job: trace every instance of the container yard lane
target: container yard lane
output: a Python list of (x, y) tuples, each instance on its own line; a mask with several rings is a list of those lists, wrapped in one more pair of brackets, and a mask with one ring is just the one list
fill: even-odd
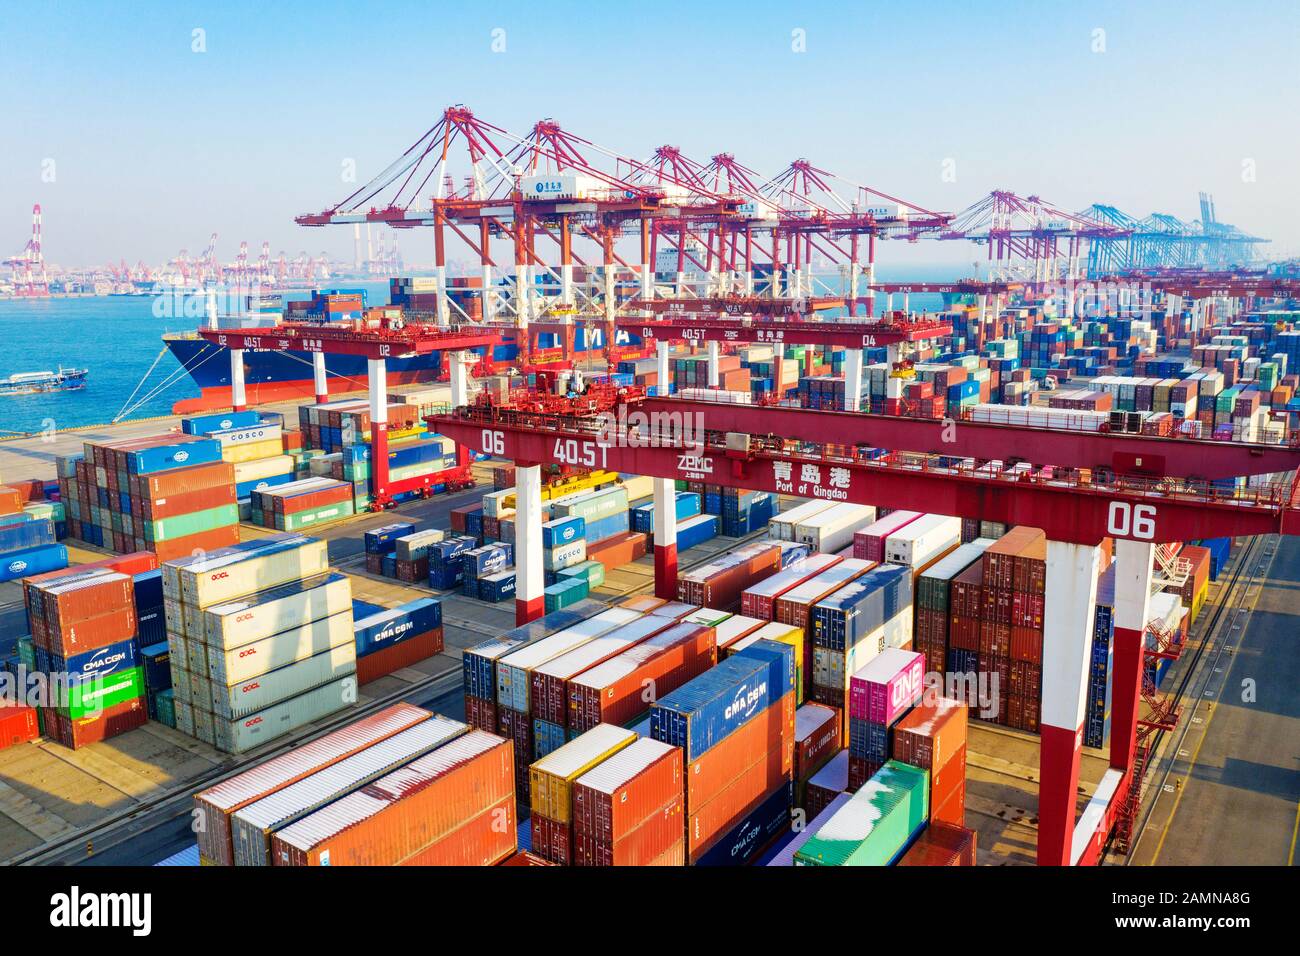
[(1175, 753), (1169, 754), (1169, 768), (1153, 767), (1151, 809), (1129, 860), (1133, 864), (1170, 866), (1295, 865), (1297, 823), (1300, 819), (1300, 729), (1300, 708), (1295, 695), (1300, 679), (1295, 639), (1300, 630), (1300, 538), (1261, 538), (1253, 554), (1245, 554), (1236, 594), (1221, 595), (1225, 607), (1213, 631), (1207, 634), (1203, 659), (1188, 685)]

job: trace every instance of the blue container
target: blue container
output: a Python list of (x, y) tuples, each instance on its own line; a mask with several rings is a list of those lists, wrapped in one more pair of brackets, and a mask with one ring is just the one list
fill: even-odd
[(585, 537), (589, 544), (601, 541), (614, 536), (627, 533), (630, 529), (628, 512), (622, 511), (608, 516), (587, 524)]
[(794, 646), (784, 643), (763, 639), (754, 642), (737, 652), (735, 656), (747, 657), (766, 662), (769, 667), (768, 678), (776, 692), (772, 695), (774, 700), (778, 700), (794, 690), (796, 685), (796, 660)]
[(54, 522), (50, 519), (27, 520), (29, 516), (23, 515), (18, 522), (0, 527), (0, 555), (34, 548), (56, 542)]
[(105, 677), (130, 670), (140, 665), (140, 653), (137, 641), (133, 638), (66, 658), (61, 657), (39, 648), (35, 648), (37, 669), (48, 674), (66, 674), (69, 682), (75, 685), (101, 677)]
[(253, 492), (288, 483), (296, 480), (296, 475), (292, 470), (284, 473), (248, 481), (236, 484), (236, 499), (244, 499), (250, 497)]
[[(68, 565), (68, 553), (65, 545), (54, 543), (9, 553), (0, 558), (0, 581), (8, 581), (49, 571), (65, 569)], [(96, 532), (93, 537), (101, 537), (100, 541), (88, 542), (102, 545), (102, 536), (96, 526), (86, 526)]]
[(164, 641), (140, 648), (140, 660), (147, 689), (151, 695), (173, 687), (171, 670), (169, 664), (170, 652), (168, 643)]
[(850, 754), (874, 762), (882, 763), (890, 757), (890, 730), (889, 726), (857, 718), (850, 718)]
[(855, 646), (912, 603), (912, 572), (910, 568), (896, 565), (882, 565), (840, 589), (813, 607), (810, 615), (814, 644), (831, 650), (844, 651)]
[(381, 574), (386, 577), (396, 578), (396, 557), (394, 553), (382, 555), (381, 564)]
[(977, 651), (953, 648), (948, 651), (948, 672), (962, 674), (969, 673), (977, 673), (979, 669)]
[(567, 742), (565, 728), (558, 724), (545, 720), (533, 719), (534, 747), (533, 760), (539, 760), (561, 747)]
[(181, 423), (183, 433), (191, 435), (204, 435), (212, 431), (221, 431), (258, 425), (261, 421), (260, 413), (254, 409), (240, 412), (229, 412), (199, 416), (183, 419)]
[(516, 591), (516, 578), (513, 568), (509, 571), (499, 572), (478, 579), (478, 595), (479, 599), (493, 603), (514, 599)]
[(506, 543), (496, 543), (465, 551), (460, 556), (466, 577), (478, 578), (504, 570), (514, 564), (514, 552), (513, 545)]
[(745, 816), (695, 862), (694, 866), (736, 866), (745, 865), (752, 861), (767, 844), (779, 834), (790, 827), (795, 788), (791, 781), (780, 785), (753, 811)]
[(161, 570), (151, 570), (133, 576), (133, 586), (135, 607), (137, 619), (137, 637), (142, 647), (166, 641), (166, 631), (163, 598)]
[(718, 533), (719, 519), (714, 515), (698, 515), (688, 519), (678, 526), (676, 539), (678, 551), (687, 550), (715, 537)]
[(415, 533), (415, 525), (411, 523), (394, 523), (364, 532), (364, 546), (367, 554), (388, 554), (394, 552), (397, 539)]
[(220, 442), (213, 439), (202, 439), (158, 446), (127, 453), (127, 469), (130, 474), (149, 474), (171, 469), (222, 461), (222, 447)]
[(442, 625), (442, 610), (440, 602), (433, 598), (421, 598), (391, 609), (387, 609), (354, 621), (354, 634), (357, 657), (364, 657), (430, 631)]
[(375, 604), (359, 600), (354, 598), (351, 602), (354, 620), (355, 621), (367, 616), (386, 610), (382, 605)]
[(573, 516), (553, 520), (542, 524), (542, 540), (543, 548), (549, 549), (572, 542), (585, 536), (586, 530), (586, 520), (580, 516)]
[(651, 710), (652, 737), (684, 749), (687, 763), (692, 762), (764, 710), (781, 695), (770, 679), (774, 664), (770, 660), (736, 654), (662, 698)]

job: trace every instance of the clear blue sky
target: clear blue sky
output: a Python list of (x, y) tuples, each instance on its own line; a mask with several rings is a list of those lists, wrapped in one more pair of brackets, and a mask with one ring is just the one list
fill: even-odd
[[(1293, 2), (1195, 3), (938, 2), (701, 4), (662, 1), (619, 8), (609, 3), (253, 3), (9, 4), (0, 31), (5, 133), (0, 154), (0, 256), (22, 248), (33, 201), (44, 205), (47, 259), (68, 265), (166, 259), (183, 247), (198, 253), (217, 230), (221, 257), (232, 260), (239, 240), (283, 250), (351, 256), (350, 229), (302, 230), (291, 216), (327, 207), (350, 190), (339, 178), (342, 160), (354, 157), (363, 182), (398, 155), (450, 104), (464, 103), (489, 122), (520, 132), (545, 115), (601, 144), (639, 157), (668, 142), (701, 159), (723, 149), (766, 174), (798, 157), (935, 209), (959, 210), (995, 187), (1038, 194), (1071, 210), (1102, 200), (1141, 217), (1154, 210), (1196, 219), (1198, 189), (1214, 193), (1220, 218), (1275, 240), (1274, 252), (1300, 253), (1296, 42), (1300, 34), (1300, 5)], [(974, 252), (931, 243), (907, 253), (930, 261), (974, 259)], [(407, 233), (402, 246), (408, 261), (431, 257), (432, 239)], [(191, 52), (193, 29), (205, 30), (206, 53)], [(806, 52), (791, 51), (794, 29), (806, 30)], [(506, 52), (491, 52), (495, 28), (505, 30)], [(942, 181), (943, 160), (953, 159), (957, 181)], [(42, 181), (45, 160), (54, 160), (54, 182)], [(1254, 182), (1243, 181), (1243, 161), (1253, 161)]]

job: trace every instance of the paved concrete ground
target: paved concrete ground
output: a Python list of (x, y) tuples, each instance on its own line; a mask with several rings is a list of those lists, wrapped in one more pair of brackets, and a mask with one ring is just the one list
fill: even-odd
[(1155, 794), (1150, 821), (1136, 847), (1131, 862), (1146, 865), (1294, 865), (1300, 810), (1300, 581), (1300, 539), (1268, 538), (1258, 559), (1263, 571), (1258, 583), (1246, 589), (1240, 607), (1229, 608), (1222, 626), (1207, 649), (1201, 677), (1194, 681), (1184, 714), (1187, 736), (1181, 740), (1167, 782)]

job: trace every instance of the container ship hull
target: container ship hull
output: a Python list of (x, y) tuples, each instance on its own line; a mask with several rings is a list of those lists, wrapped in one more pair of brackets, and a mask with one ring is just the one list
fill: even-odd
[[(171, 407), (174, 414), (187, 414), (227, 407), (231, 405), (230, 352), (195, 335), (170, 334), (163, 337), (165, 345), (188, 372), (200, 391), (200, 396), (180, 400)], [(262, 350), (245, 350), (244, 355), (245, 391), (251, 405), (313, 397), (315, 393), (311, 354), (306, 352)], [(326, 356), (327, 384), (330, 393), (356, 392), (366, 390), (367, 362), (363, 356), (331, 354)], [(387, 382), (391, 385), (435, 382), (443, 370), (440, 352), (407, 358), (392, 358), (387, 361)]]

